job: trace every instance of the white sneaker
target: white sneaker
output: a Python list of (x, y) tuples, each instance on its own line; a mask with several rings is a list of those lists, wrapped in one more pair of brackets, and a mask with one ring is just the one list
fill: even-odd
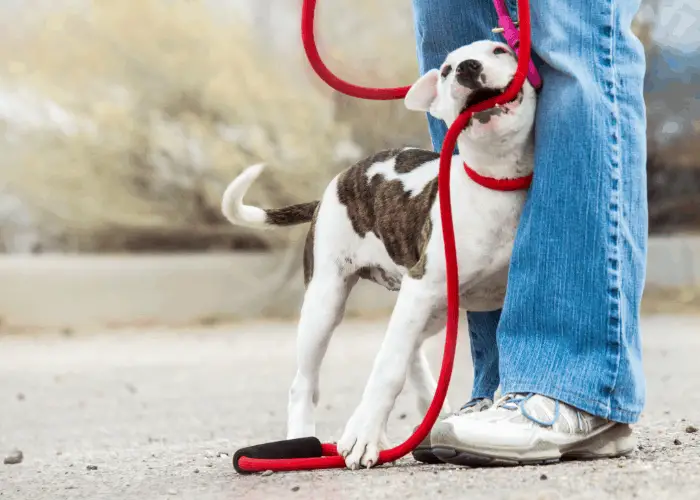
[[(412, 454), (415, 460), (425, 463), (432, 464), (444, 463), (432, 452), (431, 435), (430, 433), (413, 451)], [(488, 398), (480, 398), (478, 399), (472, 399), (464, 405), (456, 412), (451, 416), (464, 415), (481, 412), (489, 408), (493, 405), (493, 401)], [(437, 426), (440, 422), (439, 420), (435, 425)]]
[(473, 466), (530, 464), (556, 462), (562, 459), (585, 459), (615, 457), (628, 454), (634, 450), (636, 441), (629, 425), (613, 422), (597, 417), (555, 400), (541, 395), (507, 394), (484, 412), (450, 416), (435, 425), (431, 433), (432, 453), (442, 461), (453, 464)]

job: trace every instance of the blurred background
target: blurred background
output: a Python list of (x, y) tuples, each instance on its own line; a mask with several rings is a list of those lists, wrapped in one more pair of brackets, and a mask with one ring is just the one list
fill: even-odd
[[(364, 102), (334, 93), (312, 73), (301, 49), (299, 30), (300, 0), (0, 0), (0, 458), (0, 494), (7, 498), (284, 498), (322, 491), (335, 498), (363, 495), (352, 476), (282, 475), (247, 481), (232, 473), (230, 454), (241, 446), (284, 438), (288, 385), (295, 373), (295, 330), (303, 289), (300, 248), (307, 226), (264, 232), (231, 227), (220, 214), (220, 198), (229, 180), (252, 163), (267, 162), (268, 169), (250, 191), (249, 203), (274, 207), (318, 198), (333, 175), (363, 156), (386, 147), (430, 146), (425, 116), (405, 110), (402, 102)], [(699, 318), (700, 296), (700, 0), (646, 0), (633, 27), (646, 46), (651, 237), (642, 325), (650, 400), (647, 420), (642, 423), (639, 458), (601, 467), (547, 470), (553, 482), (536, 470), (517, 488), (524, 498), (549, 498), (562, 488), (589, 492), (602, 484), (598, 498), (666, 498), (670, 487), (696, 491), (698, 444), (697, 432)], [(318, 40), (324, 60), (336, 73), (358, 84), (381, 86), (409, 85), (418, 75), (410, 0), (318, 0)], [(357, 284), (324, 363), (317, 435), (336, 440), (359, 399), (397, 295), (366, 281)], [(460, 473), (441, 483), (430, 469), (401, 476), (401, 468), (392, 468), (399, 477), (361, 476), (373, 495), (400, 487), (475, 489), (474, 475)], [(397, 444), (420, 420), (410, 389), (400, 396), (388, 427)], [(460, 339), (450, 398), (453, 408), (464, 401), (472, 381), (469, 344)], [(488, 497), (512, 498), (513, 476), (487, 474)], [(426, 347), (435, 374), (441, 359), (444, 339), (437, 335)], [(568, 480), (590, 473), (586, 488)]]
[[(227, 252), (268, 252), (292, 248), (306, 229), (260, 232), (232, 227), (220, 216), (219, 201), (226, 184), (246, 166), (263, 160), (270, 167), (250, 193), (250, 202), (272, 207), (316, 198), (333, 175), (363, 155), (382, 148), (410, 145), (430, 147), (424, 115), (405, 111), (401, 102), (367, 102), (346, 97), (329, 89), (311, 72), (302, 52), (298, 30), (301, 0), (2, 0), (1, 7), (0, 70), (0, 251), (9, 254), (167, 254)], [(700, 35), (697, 25), (700, 0), (646, 0), (633, 27), (646, 47), (648, 63), (647, 81), (650, 222), (652, 234), (694, 233), (700, 226)], [(381, 85), (409, 84), (417, 75), (411, 8), (409, 0), (336, 0), (319, 2), (318, 37), (324, 58), (337, 73), (359, 84)], [(300, 259), (290, 258), (284, 276), (298, 269)]]
[[(116, 1), (4, 0), (0, 88), (0, 122), (3, 148), (0, 191), (0, 246), (7, 252), (136, 252), (266, 248), (283, 245), (288, 233), (261, 234), (230, 227), (219, 214), (220, 197), (227, 183), (245, 166), (264, 160), (271, 170), (254, 189), (251, 200), (271, 206), (317, 197), (332, 175), (364, 154), (389, 146), (429, 144), (423, 116), (403, 111), (401, 103), (368, 103), (347, 99), (331, 91), (311, 73), (301, 50), (298, 28), (300, 0), (122, 0)], [(417, 75), (410, 1), (335, 0), (319, 4), (320, 40), (330, 63), (340, 74), (360, 83), (382, 85), (409, 84)]]

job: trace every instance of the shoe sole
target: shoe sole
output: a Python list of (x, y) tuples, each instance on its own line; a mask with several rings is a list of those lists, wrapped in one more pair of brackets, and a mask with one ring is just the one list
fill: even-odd
[[(433, 449), (431, 445), (430, 435), (428, 435), (418, 446), (417, 448), (413, 450), (412, 455), (415, 460), (423, 463), (432, 465), (439, 464), (444, 464), (445, 462), (438, 457), (433, 453)], [(414, 428), (414, 433), (417, 428), (418, 427)]]
[(423, 463), (432, 465), (445, 463), (433, 452), (433, 448), (416, 448), (412, 453), (413, 458), (418, 461)]
[(517, 457), (515, 452), (507, 452), (502, 450), (485, 453), (479, 451), (442, 445), (432, 446), (431, 451), (440, 461), (454, 465), (469, 466), (469, 467), (533, 465), (545, 465), (567, 460), (590, 460), (606, 458), (614, 458), (631, 454), (635, 447), (635, 441), (630, 427), (626, 425), (617, 424), (584, 441), (560, 449), (552, 443), (552, 453), (557, 456)]

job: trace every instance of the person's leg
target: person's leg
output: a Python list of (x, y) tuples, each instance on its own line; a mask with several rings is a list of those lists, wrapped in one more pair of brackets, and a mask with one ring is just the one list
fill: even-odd
[[(630, 451), (633, 441), (627, 424), (636, 422), (644, 405), (645, 389), (640, 346), (639, 311), (645, 273), (647, 234), (645, 120), (643, 81), (645, 70), (643, 47), (630, 28), (639, 4), (639, 0), (531, 0), (533, 46), (542, 60), (541, 73), (544, 84), (537, 106), (535, 176), (519, 226), (512, 257), (507, 293), (498, 332), (502, 392), (512, 395), (475, 419), (453, 420), (432, 436), (434, 445), (453, 443), (453, 450), (479, 455), (481, 460), (552, 460), (564, 455), (612, 456)], [(596, 436), (596, 449), (584, 448), (584, 439)]]
[[(437, 68), (441, 65), (448, 53), (468, 43), (482, 39), (497, 39), (490, 30), (497, 25), (497, 18), (491, 0), (473, 0), (465, 4), (464, 0), (413, 0), (415, 29), (419, 66), (421, 75), (433, 68)], [(474, 367), (474, 375), (473, 398), (492, 398), (499, 383), (498, 368), (498, 353), (496, 341), (496, 331), (500, 310), (488, 313), (468, 313), (471, 348)], [(434, 150), (440, 151), (446, 131), (445, 123), (428, 115), (428, 123)]]
[(532, 0), (533, 46), (545, 63), (541, 71), (544, 83), (536, 117), (535, 177), (516, 237), (510, 270), (507, 296), (498, 333), (503, 393), (538, 393), (560, 400), (600, 417), (630, 424), (637, 420), (644, 404), (645, 385), (641, 362), (639, 311), (645, 272), (647, 237), (646, 168), (646, 127), (643, 87), (645, 67), (643, 47), (631, 30), (632, 20), (639, 7), (639, 0), (577, 0), (562, 3), (556, 0)]
[(497, 329), (501, 314), (501, 310), (489, 312), (471, 312), (467, 313), (469, 329), (470, 344), (473, 366), (474, 379), (472, 393), (472, 400), (487, 398), (492, 400), (500, 382), (499, 369), (499, 352), (496, 340)]

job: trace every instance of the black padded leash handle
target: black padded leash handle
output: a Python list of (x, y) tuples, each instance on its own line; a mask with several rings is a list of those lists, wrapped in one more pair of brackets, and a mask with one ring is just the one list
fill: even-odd
[(239, 460), (244, 457), (254, 459), (282, 459), (313, 458), (320, 457), (323, 455), (321, 442), (315, 437), (305, 437), (302, 438), (272, 442), (261, 444), (239, 449), (233, 456), (233, 466), (236, 471), (241, 474), (249, 474), (253, 472), (242, 469), (239, 465)]

